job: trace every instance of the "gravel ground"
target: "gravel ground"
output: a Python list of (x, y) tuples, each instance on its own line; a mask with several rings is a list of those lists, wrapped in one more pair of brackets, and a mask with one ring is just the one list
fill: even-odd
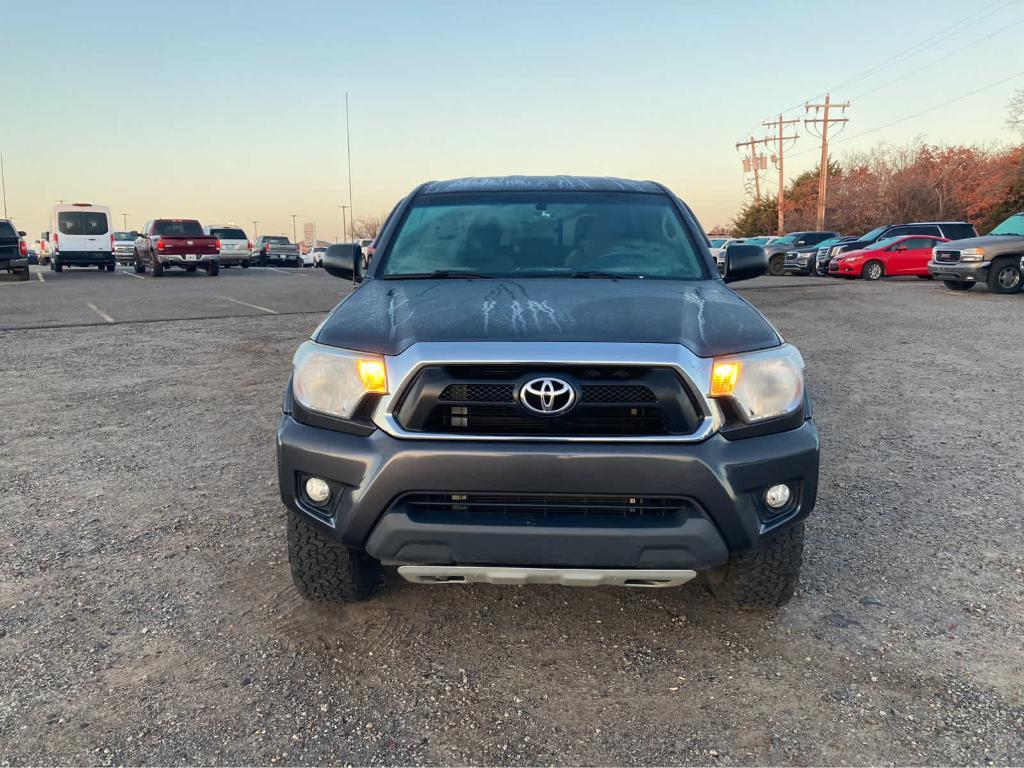
[[(47, 282), (0, 287), (3, 327), (49, 324), (93, 322), (85, 327), (11, 330), (0, 333), (0, 385), (10, 396), (0, 440), (0, 764), (39, 764), (580, 763), (593, 764), (1024, 764), (1024, 560), (1019, 406), (1024, 357), (1020, 297), (952, 293), (926, 282), (849, 283), (815, 278), (759, 279), (741, 288), (804, 353), (823, 449), (820, 503), (810, 520), (803, 580), (792, 603), (774, 614), (720, 609), (700, 586), (652, 591), (413, 586), (392, 575), (376, 599), (351, 607), (319, 607), (300, 602), (289, 580), (272, 436), (292, 352), (336, 299), (341, 283), (318, 275), (241, 276), (148, 283), (113, 276), (45, 274)], [(91, 302), (117, 320), (110, 324), (80, 309)], [(150, 324), (157, 301), (161, 318), (225, 316)], [(235, 297), (205, 312), (215, 293)]]

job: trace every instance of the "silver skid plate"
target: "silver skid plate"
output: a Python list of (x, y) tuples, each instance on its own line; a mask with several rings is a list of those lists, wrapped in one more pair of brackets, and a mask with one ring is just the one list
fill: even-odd
[(548, 584), (585, 587), (602, 586), (615, 586), (645, 588), (655, 588), (679, 586), (695, 578), (697, 572), (690, 570), (643, 570), (631, 569), (525, 568), (470, 566), (426, 566), (406, 565), (398, 567), (398, 573), (408, 581), (421, 584), (485, 583), (499, 585)]

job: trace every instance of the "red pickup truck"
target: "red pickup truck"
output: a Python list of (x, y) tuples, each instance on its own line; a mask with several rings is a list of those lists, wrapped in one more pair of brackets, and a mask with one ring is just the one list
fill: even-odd
[(206, 235), (199, 221), (191, 219), (158, 219), (148, 222), (141, 233), (135, 232), (134, 257), (134, 272), (144, 274), (147, 266), (151, 267), (154, 278), (161, 276), (165, 268), (177, 267), (193, 273), (201, 266), (209, 276), (216, 276), (219, 272), (220, 241), (215, 237)]

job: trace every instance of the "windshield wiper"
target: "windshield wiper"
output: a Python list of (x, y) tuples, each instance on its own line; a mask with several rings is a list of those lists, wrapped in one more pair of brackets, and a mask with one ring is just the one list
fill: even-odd
[(469, 271), (451, 270), (436, 270), (432, 272), (388, 274), (385, 279), (433, 279), (466, 278), (493, 279), (493, 275)]
[(602, 271), (580, 271), (571, 273), (571, 277), (575, 279), (581, 278), (626, 279), (644, 279), (644, 275), (632, 273), (621, 273)]

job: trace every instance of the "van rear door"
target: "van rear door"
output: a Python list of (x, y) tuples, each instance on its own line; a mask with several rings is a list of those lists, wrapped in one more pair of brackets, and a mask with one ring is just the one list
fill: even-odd
[(66, 210), (57, 212), (57, 230), (60, 236), (59, 245), (61, 251), (70, 253), (83, 252), (111, 252), (109, 220), (106, 212), (91, 210)]

